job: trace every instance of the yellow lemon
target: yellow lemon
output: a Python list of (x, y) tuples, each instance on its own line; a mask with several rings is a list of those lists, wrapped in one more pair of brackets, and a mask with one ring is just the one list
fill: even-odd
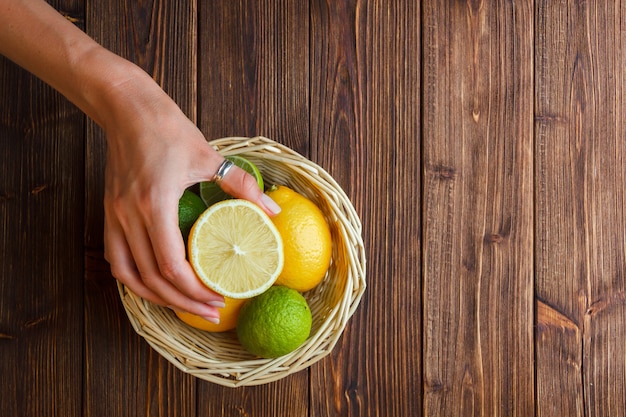
[(318, 285), (324, 277), (329, 267), (332, 253), (332, 241), (330, 229), (320, 209), (310, 200), (286, 186), (274, 186), (266, 193), (281, 207), (281, 212), (271, 219), (282, 237), (284, 252), (284, 267), (276, 282), (277, 285), (283, 285), (301, 292), (307, 291)]
[(216, 324), (192, 313), (176, 311), (175, 313), (180, 320), (191, 326), (201, 330), (212, 332), (223, 332), (231, 330), (236, 327), (238, 317), (242, 306), (247, 300), (245, 299), (236, 299), (225, 297), (225, 307), (219, 309), (220, 315), (220, 323)]
[(188, 256), (195, 273), (208, 288), (226, 297), (241, 299), (250, 298), (263, 292), (273, 285), (283, 268), (284, 258), (282, 239), (277, 229), (268, 216), (257, 205), (245, 200), (236, 199), (222, 201), (214, 204), (201, 214), (190, 231), (188, 245)]

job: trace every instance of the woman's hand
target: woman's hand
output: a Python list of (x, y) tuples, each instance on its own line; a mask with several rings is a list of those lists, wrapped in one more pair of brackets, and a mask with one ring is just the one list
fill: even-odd
[[(207, 142), (202, 134), (167, 95), (147, 75), (137, 73), (111, 91), (110, 114), (104, 116), (108, 147), (107, 156), (105, 194), (105, 256), (111, 265), (113, 275), (137, 294), (153, 302), (190, 312), (215, 321), (219, 316), (216, 307), (223, 306), (223, 298), (210, 290), (199, 281), (185, 257), (185, 248), (178, 224), (178, 201), (185, 189), (191, 185), (212, 179), (223, 159)], [(271, 216), (279, 208), (259, 189), (255, 179), (237, 167), (233, 167), (222, 181), (221, 186), (233, 195), (255, 202)]]

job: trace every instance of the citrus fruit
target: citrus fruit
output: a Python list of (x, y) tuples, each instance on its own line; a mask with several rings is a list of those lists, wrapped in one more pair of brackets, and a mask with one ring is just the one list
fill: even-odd
[(210, 289), (224, 296), (238, 299), (247, 298), (260, 294), (271, 286), (275, 281), (283, 267), (284, 257), (282, 240), (278, 231), (268, 216), (256, 205), (246, 200), (233, 199), (216, 203), (202, 213), (190, 231), (188, 243), (188, 256), (191, 264), (200, 280)]
[(329, 227), (320, 209), (309, 199), (289, 188), (284, 186), (272, 186), (267, 193), (281, 208), (281, 212), (272, 218), (283, 240), (285, 259), (283, 270), (276, 282), (277, 285), (283, 285), (304, 292), (310, 290), (320, 283), (329, 268), (332, 252), (332, 240)]
[(297, 291), (283, 286), (273, 286), (265, 292), (249, 300), (242, 306), (237, 323), (237, 336), (242, 346), (250, 353), (265, 358), (275, 358), (292, 352), (304, 343), (310, 334), (312, 323), (312, 315), (306, 299)]
[(205, 211), (207, 207), (201, 198), (193, 192), (189, 190), (185, 190), (179, 201), (178, 210), (178, 215), (179, 227), (184, 239), (186, 240), (191, 228), (199, 216)]
[[(232, 198), (232, 197), (222, 190), (219, 185), (212, 181), (200, 182), (200, 196), (207, 206), (210, 206), (215, 203), (221, 201)], [(230, 160), (235, 165), (252, 175), (256, 180), (261, 190), (265, 189), (262, 176), (256, 165), (255, 165), (244, 157), (237, 155), (230, 155), (225, 157), (225, 159)]]
[(177, 311), (175, 313), (180, 320), (191, 326), (205, 331), (214, 332), (223, 332), (231, 330), (235, 328), (240, 310), (246, 299), (236, 299), (225, 297), (225, 307), (219, 309), (220, 315), (220, 320), (219, 324), (216, 324), (192, 313)]

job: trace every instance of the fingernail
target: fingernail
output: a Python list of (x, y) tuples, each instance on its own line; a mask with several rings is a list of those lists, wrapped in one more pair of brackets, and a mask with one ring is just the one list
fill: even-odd
[(281, 209), (279, 205), (267, 195), (262, 193), (261, 197), (261, 201), (262, 203), (272, 214), (276, 215), (276, 214), (280, 213)]
[(212, 307), (220, 308), (224, 308), (225, 306), (225, 302), (223, 301), (210, 301), (206, 303), (206, 304)]
[(215, 317), (202, 317), (206, 320), (215, 324), (219, 324), (220, 323), (220, 319)]

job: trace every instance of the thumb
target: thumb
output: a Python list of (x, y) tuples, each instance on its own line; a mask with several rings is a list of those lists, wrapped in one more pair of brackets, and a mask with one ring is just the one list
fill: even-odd
[(234, 197), (248, 200), (256, 204), (264, 210), (269, 216), (273, 216), (277, 214), (281, 211), (280, 207), (269, 196), (262, 192), (255, 178), (244, 170), (233, 164), (230, 169), (225, 174), (218, 184), (223, 191)]

